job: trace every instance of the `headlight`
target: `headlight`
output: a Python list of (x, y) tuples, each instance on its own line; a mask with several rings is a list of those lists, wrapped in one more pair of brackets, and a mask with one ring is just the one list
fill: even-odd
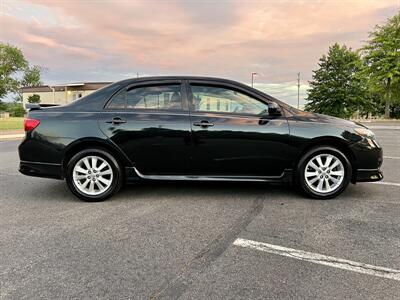
[(374, 133), (370, 130), (365, 128), (361, 128), (361, 127), (359, 128), (354, 128), (354, 131), (359, 135), (363, 137), (369, 138), (370, 139), (374, 139), (375, 137)]

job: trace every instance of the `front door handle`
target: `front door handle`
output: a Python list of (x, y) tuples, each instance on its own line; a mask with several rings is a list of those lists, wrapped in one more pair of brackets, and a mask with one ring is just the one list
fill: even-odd
[(116, 125), (122, 124), (127, 122), (119, 117), (114, 117), (112, 120), (108, 121), (105, 122), (108, 123)]
[(199, 122), (195, 122), (194, 121), (193, 126), (197, 126), (205, 128), (207, 127), (211, 127), (215, 125), (214, 124), (208, 121), (204, 120)]

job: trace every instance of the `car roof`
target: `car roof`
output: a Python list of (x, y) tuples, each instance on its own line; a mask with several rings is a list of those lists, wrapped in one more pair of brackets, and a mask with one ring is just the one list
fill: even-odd
[(118, 82), (131, 83), (132, 83), (144, 81), (150, 81), (177, 80), (191, 80), (212, 81), (224, 83), (230, 83), (238, 85), (240, 85), (248, 87), (248, 86), (242, 83), (229, 79), (215, 77), (205, 76), (184, 76), (180, 75), (176, 76), (170, 76), (148, 76), (133, 78), (122, 80)]
[(253, 90), (255, 92), (262, 95), (268, 99), (275, 101), (284, 106), (288, 108), (292, 109), (292, 107), (278, 99), (264, 92), (247, 85), (234, 80), (216, 77), (204, 76), (185, 76), (179, 75), (177, 76), (150, 76), (140, 77), (122, 80), (116, 83), (125, 84), (131, 84), (148, 81), (156, 81), (173, 80), (204, 81), (210, 81), (210, 82), (230, 84), (247, 89)]
[(90, 106), (93, 109), (99, 108), (100, 102), (102, 108), (104, 99), (108, 99), (119, 89), (124, 86), (128, 86), (132, 84), (149, 82), (162, 81), (186, 80), (191, 81), (205, 81), (223, 84), (229, 84), (248, 91), (254, 94), (256, 94), (270, 100), (274, 101), (288, 109), (294, 109), (282, 101), (281, 101), (259, 90), (253, 88), (248, 85), (232, 80), (223, 78), (202, 76), (145, 76), (147, 77), (142, 77), (127, 79), (115, 82), (110, 85), (98, 90), (95, 92), (71, 103), (67, 105), (69, 109), (79, 110), (80, 109), (89, 109)]

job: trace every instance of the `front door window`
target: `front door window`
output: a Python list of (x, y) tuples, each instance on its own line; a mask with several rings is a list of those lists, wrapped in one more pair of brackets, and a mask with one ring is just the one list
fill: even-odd
[(191, 87), (193, 98), (193, 110), (201, 112), (212, 112), (234, 114), (257, 115), (264, 115), (268, 114), (268, 108), (267, 104), (260, 101), (240, 92), (226, 88), (220, 87), (197, 85), (191, 85)]

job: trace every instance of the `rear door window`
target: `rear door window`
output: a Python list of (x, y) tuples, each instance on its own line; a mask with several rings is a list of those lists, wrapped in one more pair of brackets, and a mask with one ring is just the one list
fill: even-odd
[(158, 85), (135, 87), (123, 91), (118, 94), (111, 100), (107, 106), (107, 108), (112, 109), (142, 110), (182, 110), (183, 106), (181, 90), (181, 84), (168, 84), (166, 85)]

